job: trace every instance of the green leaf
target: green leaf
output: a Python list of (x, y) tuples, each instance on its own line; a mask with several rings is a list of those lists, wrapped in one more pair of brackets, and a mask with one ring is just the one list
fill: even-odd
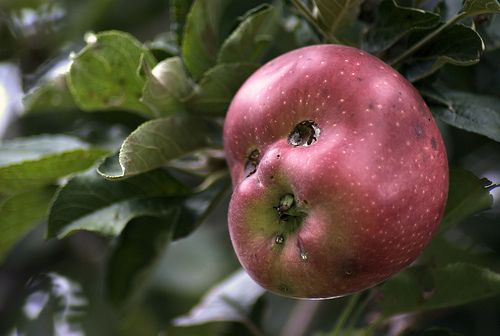
[(218, 63), (258, 63), (264, 52), (269, 45), (273, 40), (278, 24), (278, 15), (273, 7), (267, 5), (263, 5), (246, 14), (246, 18), (224, 42), (220, 50), (218, 57)]
[[(478, 63), (484, 47), (482, 40), (475, 30), (465, 26), (456, 24), (446, 29), (422, 48), (419, 52), (414, 55), (414, 60), (405, 71), (405, 76), (411, 81), (416, 81), (421, 79), (430, 75), (447, 63), (462, 66), (466, 66)], [(419, 40), (423, 34), (418, 33), (415, 41)]]
[(431, 29), (436, 27), (440, 21), (440, 16), (436, 14), (418, 9), (403, 7), (396, 4), (394, 0), (384, 0), (379, 6), (379, 16), (375, 24), (366, 36), (363, 48), (372, 53), (379, 53), (386, 50), (407, 35), (414, 31)]
[(493, 13), (500, 13), (500, 3), (496, 0), (464, 0), (463, 7), (461, 12), (469, 16), (474, 16), (482, 14)]
[(442, 231), (446, 230), (453, 226), (458, 224), (469, 216), (484, 210), (490, 209), (493, 204), (493, 198), (489, 191), (497, 185), (492, 185), (490, 181), (483, 179), (479, 179), (470, 172), (462, 169), (452, 169), (450, 172), (450, 185), (447, 204), (444, 217), (439, 228)]
[(152, 71), (147, 74), (147, 78), (143, 92), (142, 100), (153, 112), (156, 117), (166, 116), (185, 111), (183, 102), (193, 89), (193, 84), (185, 71), (182, 61), (179, 57), (172, 57), (160, 62)]
[(52, 187), (45, 187), (10, 196), (0, 203), (0, 261), (2, 260), (6, 252), (40, 220), (45, 217), (51, 201), (52, 196), (56, 189)]
[(129, 177), (161, 167), (170, 161), (181, 157), (192, 152), (214, 146), (221, 132), (218, 126), (212, 122), (201, 118), (184, 115), (176, 115), (174, 116), (148, 121), (132, 132), (122, 144), (119, 154), (107, 158), (98, 168), (99, 173), (110, 179)]
[(349, 34), (350, 29), (356, 24), (356, 20), (359, 14), (361, 5), (363, 1), (361, 0), (339, 0), (335, 1), (325, 0), (314, 0), (318, 10), (320, 19), (324, 27), (326, 27), (327, 32), (332, 35), (338, 40), (345, 42), (346, 38)]
[(405, 312), (420, 311), (457, 306), (465, 304), (481, 299), (500, 294), (500, 275), (488, 269), (464, 263), (453, 263), (437, 269), (423, 266), (412, 267), (400, 273), (386, 282), (380, 287), (383, 296), (379, 303), (385, 317)]
[(93, 165), (95, 161), (104, 156), (108, 152), (101, 149), (91, 147), (87, 144), (75, 138), (61, 135), (42, 135), (6, 141), (0, 144), (0, 192), (16, 193), (35, 188), (53, 182), (59, 178), (66, 176), (72, 173), (86, 169)]
[(194, 94), (187, 100), (188, 108), (192, 111), (200, 115), (224, 116), (233, 97), (244, 82), (254, 71), (258, 69), (259, 65), (255, 64), (237, 63), (219, 64), (207, 71), (195, 89)]
[(143, 63), (152, 69), (156, 62), (153, 56), (142, 44), (129, 34), (117, 31), (108, 31), (96, 34), (90, 34), (86, 35), (87, 46), (74, 57), (68, 77), (69, 88), (78, 106), (82, 109), (88, 111), (107, 109), (126, 109), (140, 114), (147, 117), (154, 117), (149, 108), (140, 101), (145, 80), (139, 71), (143, 68)]
[(441, 120), (455, 127), (486, 136), (496, 141), (500, 141), (500, 99), (493, 96), (482, 95), (442, 88), (438, 88), (437, 91), (425, 90), (423, 94), (437, 104), (431, 105), (432, 112)]
[(171, 196), (185, 195), (189, 192), (185, 187), (163, 170), (157, 170), (121, 181), (109, 181), (92, 170), (72, 177), (58, 192), (50, 211), (48, 225), (48, 236), (61, 238), (77, 230), (93, 231), (105, 236), (116, 236), (122, 231), (127, 222), (136, 217), (149, 216), (160, 216), (171, 211), (167, 206), (167, 198)]
[(491, 264), (492, 259), (490, 254), (483, 251), (478, 252), (475, 248), (474, 243), (467, 241), (467, 243), (459, 242), (455, 242), (448, 238), (443, 234), (439, 234), (434, 237), (429, 245), (425, 249), (417, 261), (419, 265), (431, 265), (438, 268), (443, 267), (452, 263), (461, 262), (486, 267)]
[(46, 79), (41, 83), (31, 92), (24, 97), (23, 101), (25, 109), (28, 113), (44, 111), (49, 111), (53, 112), (56, 111), (76, 109), (76, 106), (67, 84), (66, 75), (62, 74), (50, 79)]
[(181, 34), (184, 27), (185, 22), (191, 6), (192, 6), (193, 0), (171, 0), (169, 3), (169, 15), (172, 31), (174, 31), (177, 35)]
[(140, 283), (148, 278), (150, 272), (158, 261), (158, 257), (168, 245), (172, 239), (178, 239), (185, 236), (200, 225), (225, 193), (229, 184), (229, 179), (221, 179), (202, 192), (189, 196), (164, 198), (162, 210), (157, 213), (151, 213), (147, 216), (136, 217), (130, 220), (118, 238), (117, 243), (113, 251), (107, 267), (107, 283), (108, 295), (114, 303), (121, 303), (134, 294), (136, 290), (141, 288)]
[(180, 210), (179, 206), (172, 206), (161, 216), (144, 216), (131, 219), (123, 230), (118, 238), (108, 263), (106, 270), (106, 279), (107, 295), (112, 302), (116, 304), (120, 304), (128, 297), (132, 296), (133, 289), (146, 277), (148, 268), (151, 268), (161, 251), (166, 248), (171, 240), (171, 236), (178, 221)]
[(215, 65), (219, 48), (219, 25), (225, 8), (228, 2), (227, 0), (195, 0), (187, 17), (184, 34), (182, 42), (182, 55), (187, 68), (196, 81), (210, 68)]
[(226, 192), (230, 189), (231, 183), (228, 173), (211, 180), (213, 177), (209, 176), (204, 183), (211, 182), (202, 189), (188, 198), (183, 203), (183, 210), (180, 216), (179, 221), (174, 233), (173, 239), (179, 239), (185, 237), (199, 226), (223, 197), (226, 196)]
[(253, 306), (261, 295), (265, 294), (265, 290), (253, 281), (243, 269), (236, 272), (221, 283), (211, 289), (199, 303), (186, 315), (174, 319), (173, 324), (177, 326), (190, 326), (219, 321), (237, 321), (241, 322), (247, 320)]

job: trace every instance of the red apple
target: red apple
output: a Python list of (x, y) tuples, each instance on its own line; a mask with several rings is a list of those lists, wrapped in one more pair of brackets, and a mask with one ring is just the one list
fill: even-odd
[(240, 262), (253, 279), (268, 290), (283, 295), (300, 298), (330, 298), (360, 291), (379, 283), (415, 260), (430, 240), (443, 215), (448, 189), (448, 169), (445, 148), (439, 131), (428, 108), (415, 88), (395, 70), (375, 57), (355, 48), (335, 45), (315, 45), (286, 53), (264, 65), (245, 82), (231, 103), (224, 126), (224, 144), (234, 188), (228, 216), (231, 239)]

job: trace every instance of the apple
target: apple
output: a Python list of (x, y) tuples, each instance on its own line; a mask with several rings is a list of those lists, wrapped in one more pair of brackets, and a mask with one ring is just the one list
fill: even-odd
[(296, 298), (330, 298), (350, 294), (376, 285), (414, 261), (429, 242), (442, 217), (448, 193), (448, 164), (442, 137), (428, 108), (416, 89), (400, 74), (385, 63), (363, 51), (351, 47), (336, 45), (316, 45), (295, 50), (280, 56), (261, 67), (244, 83), (231, 102), (224, 125), (224, 146), (234, 188), (229, 207), (228, 218), (230, 236), (239, 261), (253, 279), (269, 291)]

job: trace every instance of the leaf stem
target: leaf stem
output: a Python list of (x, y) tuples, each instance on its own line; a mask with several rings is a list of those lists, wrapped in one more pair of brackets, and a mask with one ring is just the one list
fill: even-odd
[(350, 316), (360, 297), (359, 293), (353, 295), (352, 294), (347, 303), (344, 307), (336, 323), (336, 324), (335, 328), (331, 334), (331, 336), (337, 336), (342, 335), (342, 329), (345, 323)]
[(316, 19), (309, 9), (299, 0), (290, 0), (300, 13), (301, 12), (308, 22), (310, 23), (323, 35), (327, 42), (338, 44), (341, 44), (339, 40), (338, 40), (333, 36), (323, 27), (316, 21)]
[(411, 47), (394, 59), (387, 63), (394, 67), (400, 64), (405, 59), (413, 54), (426, 44), (436, 37), (443, 31), (454, 24), (458, 21), (468, 15), (464, 12), (460, 12), (448, 21), (432, 32), (423, 38)]
[(358, 321), (362, 312), (363, 312), (367, 305), (370, 300), (371, 300), (373, 291), (371, 291), (362, 302), (357, 305), (355, 309), (351, 314), (351, 318), (349, 323), (347, 326), (345, 333), (346, 335), (350, 335), (351, 334), (353, 329)]

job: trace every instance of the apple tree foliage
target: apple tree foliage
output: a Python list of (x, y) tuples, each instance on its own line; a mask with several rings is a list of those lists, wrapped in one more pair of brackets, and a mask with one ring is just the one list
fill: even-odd
[[(248, 76), (267, 60), (298, 47), (321, 43), (344, 44), (360, 48), (384, 60), (411, 81), (420, 91), (440, 125), (450, 157), (450, 192), (445, 216), (434, 239), (415, 264), (375, 288), (336, 301), (331, 308), (337, 322), (308, 333), (323, 331), (322, 335), (369, 335), (394, 326), (394, 317), (404, 313), (414, 331), (407, 335), (457, 335), (441, 328), (421, 329), (430, 324), (419, 324), (429, 311), (458, 309), (483, 299), (500, 297), (500, 253), (484, 232), (498, 232), (500, 213), (491, 193), (500, 180), (500, 3), (496, 0), (435, 1), (385, 0), (297, 0), (281, 1), (191, 0), (151, 1), (133, 5), (120, 1), (1, 1), (0, 5), (0, 60), (19, 64), (24, 82), (23, 113), (10, 123), (0, 145), (0, 257), (6, 270), (16, 265), (37, 274), (48, 270), (32, 266), (38, 262), (28, 239), (34, 230), (44, 230), (46, 241), (36, 248), (46, 251), (44, 246), (87, 237), (84, 232), (102, 238), (106, 252), (99, 256), (103, 302), (129, 320), (145, 318), (144, 306), (163, 305), (176, 299), (175, 295), (144, 304), (149, 282), (160, 269), (169, 273), (169, 265), (160, 258), (174, 243), (193, 234), (217, 207), (225, 209), (231, 185), (222, 149), (222, 123), (232, 97)], [(153, 335), (160, 330), (192, 330), (211, 335), (215, 328), (197, 329), (213, 322), (240, 323), (248, 334), (260, 335), (282, 329), (261, 323), (259, 315), (273, 295), (267, 294), (239, 270), (202, 296), (183, 303), (182, 314), (160, 316), (164, 323), (150, 326)], [(0, 320), (0, 332), (10, 330), (20, 321), (13, 317)], [(312, 312), (319, 304), (298, 302), (296, 307)], [(0, 292), (0, 315), (15, 306), (3, 304)], [(496, 182), (477, 175), (494, 171)], [(133, 330), (132, 322), (121, 325), (122, 330)], [(25, 20), (29, 12), (37, 18), (33, 23)], [(57, 314), (57, 304), (43, 312)], [(224, 214), (219, 219), (221, 227), (226, 224)], [(275, 317), (289, 323), (293, 318)], [(37, 37), (47, 44), (37, 45)]]

